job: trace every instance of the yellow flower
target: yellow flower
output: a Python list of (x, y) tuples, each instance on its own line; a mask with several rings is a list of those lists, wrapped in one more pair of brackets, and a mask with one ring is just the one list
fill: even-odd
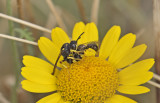
[[(47, 62), (36, 57), (30, 56), (24, 56), (23, 60), (24, 66), (21, 73), (26, 80), (22, 80), (22, 88), (28, 91), (36, 93), (46, 93), (55, 91), (55, 93), (41, 99), (36, 103), (66, 103), (70, 102), (77, 103), (81, 102), (82, 103), (135, 103), (137, 102), (118, 93), (130, 94), (132, 95), (145, 93), (150, 91), (147, 87), (141, 86), (138, 86), (145, 83), (151, 79), (154, 73), (148, 71), (154, 65), (154, 58), (146, 59), (135, 63), (135, 61), (141, 57), (145, 51), (147, 47), (145, 44), (140, 45), (133, 47), (137, 36), (131, 33), (124, 35), (119, 41), (121, 30), (119, 26), (113, 26), (107, 33), (102, 42), (99, 51), (99, 56), (97, 57), (91, 55), (83, 57), (80, 61), (67, 65), (68, 64), (58, 62), (57, 66), (61, 68), (61, 70), (56, 69), (55, 75), (52, 75), (54, 64), (60, 52), (61, 46), (65, 43), (70, 43), (70, 40), (66, 33), (60, 28), (56, 28), (52, 30), (52, 41), (42, 36), (38, 42), (39, 49), (43, 54), (51, 63), (51, 64)], [(72, 36), (72, 40), (76, 40), (83, 31), (84, 33), (79, 40), (77, 44), (81, 44), (94, 41), (98, 41), (98, 31), (96, 25), (93, 23), (88, 23), (86, 26), (83, 22), (79, 22), (74, 27)], [(63, 60), (62, 55), (59, 61)]]

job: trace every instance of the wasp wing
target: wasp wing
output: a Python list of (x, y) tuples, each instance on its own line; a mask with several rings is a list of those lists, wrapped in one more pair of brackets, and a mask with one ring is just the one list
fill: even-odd
[(84, 51), (89, 48), (87, 47), (90, 45), (96, 45), (98, 47), (96, 51), (97, 52), (96, 55), (97, 57), (99, 54), (99, 47), (100, 43), (97, 41), (90, 41), (92, 42), (87, 42), (82, 44), (78, 44), (77, 49), (77, 51)]
[(88, 45), (89, 44), (96, 44), (99, 48), (100, 43), (97, 41), (90, 41), (92, 42), (81, 43), (83, 44), (78, 44), (77, 47), (82, 46), (80, 45), (84, 45), (84, 47)]

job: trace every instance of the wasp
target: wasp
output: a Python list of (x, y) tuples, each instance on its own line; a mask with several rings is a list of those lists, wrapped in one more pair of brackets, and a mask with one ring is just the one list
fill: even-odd
[(55, 70), (57, 66), (57, 64), (61, 56), (63, 56), (63, 60), (59, 63), (65, 62), (63, 61), (66, 61), (70, 64), (74, 63), (73, 62), (73, 61), (77, 61), (81, 60), (83, 55), (84, 55), (85, 50), (90, 48), (96, 51), (97, 53), (99, 49), (98, 45), (98, 41), (95, 41), (91, 42), (78, 45), (77, 44), (78, 41), (84, 33), (85, 32), (81, 33), (79, 37), (78, 36), (77, 40), (73, 40), (69, 43), (64, 43), (61, 48), (60, 51), (60, 52), (54, 66), (53, 72), (52, 74), (56, 73), (55, 72)]

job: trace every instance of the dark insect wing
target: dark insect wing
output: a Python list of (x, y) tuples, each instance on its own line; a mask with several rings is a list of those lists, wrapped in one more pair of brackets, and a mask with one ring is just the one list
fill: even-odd
[(98, 47), (100, 43), (98, 42), (100, 41), (89, 41), (91, 42), (81, 43), (83, 44), (78, 44), (78, 46), (84, 44), (82, 45), (93, 44), (97, 44)]
[(84, 53), (85, 50), (90, 48), (96, 51), (96, 55), (94, 56), (99, 56), (99, 42), (97, 41), (90, 41), (92, 42), (82, 43), (84, 44), (79, 44), (77, 47), (77, 51), (83, 51)]
[(77, 47), (77, 51), (82, 51), (86, 49), (90, 48), (93, 46), (94, 46), (98, 47), (96, 48), (95, 49), (93, 48), (95, 47), (91, 48), (94, 49), (95, 51), (98, 51), (99, 47), (99, 42), (97, 41), (90, 41), (92, 42), (88, 42), (81, 44), (80, 43)]
[(77, 51), (84, 51), (87, 47), (87, 45), (83, 44), (81, 44), (77, 46)]

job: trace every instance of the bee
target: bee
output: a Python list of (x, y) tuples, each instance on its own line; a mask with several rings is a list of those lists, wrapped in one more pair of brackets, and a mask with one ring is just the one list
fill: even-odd
[(73, 40), (69, 43), (64, 43), (61, 48), (60, 51), (60, 52), (54, 66), (53, 72), (52, 74), (54, 75), (56, 67), (57, 67), (57, 64), (61, 56), (63, 56), (63, 60), (59, 63), (65, 62), (63, 61), (66, 61), (70, 64), (74, 63), (73, 62), (73, 61), (77, 61), (81, 60), (83, 55), (84, 55), (85, 50), (89, 49), (90, 48), (96, 51), (97, 53), (99, 49), (98, 42), (99, 41), (95, 41), (91, 42), (78, 45), (77, 44), (78, 41), (84, 33), (85, 32), (81, 33), (79, 37), (78, 36), (77, 40)]

